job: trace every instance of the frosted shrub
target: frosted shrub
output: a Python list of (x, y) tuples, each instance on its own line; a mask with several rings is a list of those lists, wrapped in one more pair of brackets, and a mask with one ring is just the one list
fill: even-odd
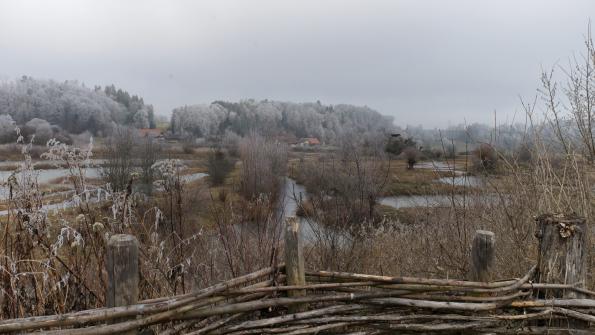
[[(21, 148), (23, 158), (17, 169), (12, 173), (7, 182), (8, 191), (8, 213), (3, 241), (4, 246), (1, 265), (5, 275), (0, 277), (3, 289), (0, 294), (0, 303), (3, 317), (15, 317), (63, 312), (75, 304), (86, 306), (90, 300), (82, 301), (78, 298), (71, 300), (72, 296), (94, 292), (87, 287), (81, 291), (81, 286), (71, 287), (73, 278), (81, 278), (82, 274), (76, 270), (76, 265), (83, 258), (73, 257), (69, 266), (64, 258), (74, 254), (72, 250), (63, 250), (67, 245), (69, 249), (83, 248), (85, 244), (83, 234), (66, 219), (52, 219), (44, 206), (42, 194), (38, 181), (38, 173), (34, 168), (34, 164), (29, 153), (31, 142), (26, 144), (17, 127), (17, 143)], [(76, 155), (59, 146), (52, 146), (51, 157), (69, 156), (72, 161)], [(56, 223), (61, 226), (56, 233)], [(66, 286), (70, 289), (65, 291)]]
[(91, 161), (93, 145), (92, 137), (87, 149), (82, 149), (62, 143), (53, 138), (47, 142), (48, 151), (42, 154), (40, 158), (55, 162), (57, 167), (65, 167), (69, 170), (69, 174), (72, 180), (76, 193), (81, 194), (86, 191), (86, 169), (91, 166)]

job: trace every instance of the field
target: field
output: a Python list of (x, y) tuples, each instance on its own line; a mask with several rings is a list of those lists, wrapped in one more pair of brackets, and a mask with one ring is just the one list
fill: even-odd
[[(19, 179), (13, 186), (13, 195), (1, 203), (0, 212), (8, 223), (4, 229), (5, 267), (15, 269), (8, 291), (16, 298), (4, 300), (4, 317), (51, 314), (103, 306), (107, 273), (97, 276), (95, 269), (104, 268), (106, 244), (111, 234), (124, 233), (135, 235), (141, 244), (141, 299), (185, 293), (268, 266), (279, 255), (284, 217), (299, 216), (302, 227), (307, 268), (398, 276), (403, 275), (436, 278), (469, 278), (469, 249), (476, 229), (492, 230), (497, 236), (495, 270), (499, 279), (523, 276), (536, 259), (533, 216), (571, 206), (577, 212), (590, 216), (591, 200), (583, 190), (595, 174), (588, 163), (572, 159), (559, 170), (565, 173), (563, 182), (540, 174), (540, 159), (531, 165), (514, 163), (509, 157), (501, 156), (497, 169), (490, 171), (477, 170), (477, 157), (467, 154), (450, 159), (420, 160), (411, 168), (406, 159), (376, 151), (362, 150), (343, 151), (339, 148), (293, 150), (282, 144), (255, 137), (241, 143), (238, 148), (189, 147), (174, 143), (161, 144), (155, 163), (154, 185), (147, 190), (141, 166), (130, 171), (122, 189), (114, 190), (105, 185), (111, 178), (103, 172), (122, 160), (100, 140), (94, 144), (93, 152), (77, 151), (77, 158), (56, 154), (69, 152), (72, 148), (62, 146), (50, 160), (39, 153), (50, 149), (36, 148), (29, 165), (27, 150), (23, 159), (2, 162), (7, 177), (14, 167), (24, 163)], [(216, 182), (213, 176), (220, 174), (225, 169), (224, 178)], [(84, 163), (92, 156), (91, 165)], [(15, 159), (18, 153), (6, 156)]]

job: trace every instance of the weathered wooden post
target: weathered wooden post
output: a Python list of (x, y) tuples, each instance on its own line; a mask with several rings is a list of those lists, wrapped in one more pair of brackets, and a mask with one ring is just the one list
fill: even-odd
[[(305, 269), (303, 251), (300, 236), (300, 228), (299, 221), (294, 217), (289, 217), (286, 219), (285, 240), (285, 264), (287, 285), (292, 286), (301, 286), (306, 284), (305, 275)], [(288, 297), (301, 297), (306, 295), (306, 291), (302, 289), (300, 290), (288, 290)], [(307, 308), (307, 305), (294, 305), (289, 307), (289, 312), (292, 313), (303, 311)]]
[[(584, 287), (587, 281), (588, 269), (587, 265), (588, 253), (586, 220), (575, 215), (545, 214), (536, 218), (537, 226), (536, 236), (539, 240), (538, 266), (536, 276), (536, 281), (542, 283), (562, 283)], [(553, 291), (542, 291), (538, 293), (540, 298), (584, 298), (581, 293), (571, 290), (564, 290), (561, 295)]]
[[(536, 236), (539, 241), (539, 250), (536, 277), (535, 282), (576, 285), (583, 288), (586, 284), (588, 268), (587, 264), (588, 254), (586, 219), (574, 215), (552, 214), (545, 214), (536, 218), (537, 227)], [(585, 296), (573, 290), (543, 290), (535, 291), (536, 298), (544, 299), (567, 298), (565, 299), (585, 298)], [(558, 319), (554, 320), (541, 321), (543, 325), (576, 329), (587, 328), (588, 324), (583, 321), (575, 320)]]
[(473, 281), (487, 282), (492, 280), (492, 268), (495, 258), (495, 244), (496, 240), (494, 232), (483, 230), (477, 230), (473, 241), (471, 253), (471, 269), (470, 274)]
[[(107, 259), (106, 263), (108, 278), (107, 299), (106, 297), (107, 307), (124, 306), (134, 304), (138, 302), (139, 290), (138, 286), (139, 281), (138, 258), (139, 260), (138, 240), (132, 235), (119, 234), (111, 237), (108, 242), (107, 249)], [(135, 334), (137, 331), (131, 331), (126, 334)]]

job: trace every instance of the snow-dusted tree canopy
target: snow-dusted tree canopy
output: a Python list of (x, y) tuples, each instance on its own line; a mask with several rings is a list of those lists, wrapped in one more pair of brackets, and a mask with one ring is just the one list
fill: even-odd
[(196, 105), (180, 107), (173, 110), (171, 122), (172, 131), (177, 134), (198, 137), (215, 137), (230, 131), (243, 137), (253, 131), (267, 135), (289, 134), (299, 137), (315, 137), (327, 143), (335, 143), (343, 133), (356, 133), (363, 136), (392, 132), (393, 126), (392, 117), (385, 116), (370, 108), (348, 105), (323, 105), (318, 102), (314, 103), (295, 103), (289, 102), (244, 100), (236, 103), (232, 102), (217, 101), (209, 105)]
[(0, 143), (3, 143), (14, 140), (15, 128), (15, 123), (11, 116), (6, 114), (0, 114)]
[[(107, 96), (121, 104), (126, 108), (126, 116), (123, 124), (135, 126), (137, 128), (155, 128), (154, 110), (152, 105), (145, 105), (143, 98), (136, 95), (131, 95), (127, 92), (121, 89), (116, 89), (115, 85), (105, 86), (104, 92)], [(101, 87), (97, 86), (95, 90), (100, 92)]]
[(104, 92), (99, 86), (92, 90), (74, 81), (57, 82), (50, 80), (40, 80), (24, 76), (21, 79), (0, 84), (0, 114), (10, 115), (18, 125), (23, 125), (35, 118), (46, 121), (53, 126), (58, 126), (70, 133), (78, 134), (84, 131), (89, 131), (96, 135), (108, 134), (116, 124), (140, 127), (150, 127), (153, 115), (152, 106), (146, 106), (140, 97), (131, 96), (125, 91), (117, 90), (112, 86), (107, 86)]

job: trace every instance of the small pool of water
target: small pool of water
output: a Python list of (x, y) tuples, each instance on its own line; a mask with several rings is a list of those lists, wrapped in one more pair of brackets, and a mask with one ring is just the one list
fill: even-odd
[(470, 176), (465, 174), (466, 175), (460, 175), (452, 177), (445, 177), (435, 180), (439, 183), (447, 184), (455, 186), (480, 187), (484, 185), (484, 180), (478, 177), (474, 176)]
[(433, 195), (411, 196), (400, 196), (384, 197), (379, 199), (380, 204), (398, 209), (404, 208), (421, 207), (444, 207), (451, 206), (453, 203), (458, 206), (478, 204), (486, 202), (491, 203), (499, 201), (498, 196), (487, 194), (485, 195), (469, 195), (465, 196), (461, 195), (456, 195), (452, 196), (448, 195)]
[[(55, 179), (65, 177), (69, 175), (69, 169), (60, 168), (58, 169), (51, 169), (35, 170), (34, 172), (37, 176), (38, 184), (46, 184), (50, 182)], [(98, 178), (100, 175), (99, 168), (93, 167), (85, 169), (86, 178)], [(5, 182), (9, 178), (13, 171), (0, 171), (0, 183)], [(20, 173), (17, 177), (19, 178)]]
[(183, 175), (182, 178), (185, 182), (190, 182), (201, 179), (209, 175), (206, 173), (202, 173), (198, 172), (200, 173), (196, 173), (185, 175)]
[(430, 169), (439, 172), (453, 172), (456, 174), (463, 174), (464, 172), (460, 170), (457, 170), (457, 166), (455, 166), (452, 164), (446, 162), (438, 161), (432, 161), (428, 162), (421, 162), (416, 164), (415, 167), (417, 169)]

